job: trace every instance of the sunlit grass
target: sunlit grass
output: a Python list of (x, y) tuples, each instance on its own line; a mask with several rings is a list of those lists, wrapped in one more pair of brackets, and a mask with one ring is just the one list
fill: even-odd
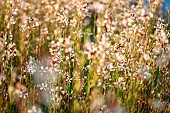
[(84, 0), (80, 1), (76, 0), (71, 1), (67, 0), (58, 1), (44, 0), (1, 0), (0, 5), (0, 66), (0, 112), (5, 113), (63, 113), (68, 113), (91, 112), (97, 113), (101, 112), (118, 113), (141, 113), (170, 112), (170, 56), (169, 21), (165, 22), (161, 17), (160, 10), (162, 2), (158, 0), (150, 0), (148, 5), (144, 5), (144, 1), (133, 2), (129, 0), (102, 0), (98, 1)]

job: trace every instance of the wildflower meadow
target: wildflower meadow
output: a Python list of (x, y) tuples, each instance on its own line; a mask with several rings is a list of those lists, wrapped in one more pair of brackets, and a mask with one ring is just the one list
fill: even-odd
[(147, 5), (144, 0), (0, 0), (0, 113), (170, 113), (170, 10), (166, 9), (169, 14), (163, 15), (162, 7), (164, 2), (163, 0), (147, 0)]

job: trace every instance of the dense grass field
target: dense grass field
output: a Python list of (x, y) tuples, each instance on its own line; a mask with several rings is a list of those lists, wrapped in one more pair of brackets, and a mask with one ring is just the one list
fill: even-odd
[(161, 17), (162, 11), (160, 10), (163, 4), (162, 0), (148, 0), (148, 4), (144, 4), (144, 0), (0, 0), (0, 113), (170, 113), (170, 19), (170, 15), (167, 15), (167, 22)]

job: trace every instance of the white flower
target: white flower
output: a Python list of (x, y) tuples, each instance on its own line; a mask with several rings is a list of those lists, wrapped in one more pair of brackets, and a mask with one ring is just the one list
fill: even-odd
[(125, 57), (121, 54), (117, 52), (115, 55), (116, 60), (119, 62), (124, 62), (125, 61)]
[(42, 83), (40, 87), (40, 90), (46, 90), (47, 84), (43, 83)]
[(95, 8), (96, 12), (100, 13), (104, 11), (105, 9), (105, 5), (101, 3), (97, 2), (94, 2), (93, 4), (94, 6), (94, 10)]
[(27, 113), (43, 113), (41, 109), (42, 108), (37, 107), (34, 105), (30, 108), (32, 109), (28, 109)]
[(151, 77), (152, 76), (150, 72), (149, 74), (149, 69), (145, 67), (144, 68), (140, 68), (137, 72), (140, 76), (143, 80), (144, 79), (149, 80)]
[(147, 54), (144, 54), (143, 56), (144, 60), (148, 61), (150, 58), (151, 57)]

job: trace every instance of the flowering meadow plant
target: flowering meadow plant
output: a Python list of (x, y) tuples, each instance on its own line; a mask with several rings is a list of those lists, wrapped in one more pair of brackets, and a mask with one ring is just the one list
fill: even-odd
[[(0, 113), (83, 113), (160, 113), (165, 113), (170, 112), (170, 25), (170, 21), (165, 21), (161, 16), (161, 8), (163, 4), (163, 0), (148, 0), (148, 4), (145, 4), (145, 0), (55, 0), (0, 0), (0, 81)], [(166, 15), (168, 19), (170, 15)]]

